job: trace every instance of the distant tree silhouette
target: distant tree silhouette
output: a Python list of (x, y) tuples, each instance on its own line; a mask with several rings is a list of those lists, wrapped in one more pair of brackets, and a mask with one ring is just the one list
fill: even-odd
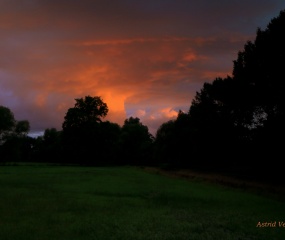
[(30, 129), (30, 125), (29, 121), (25, 120), (20, 120), (22, 121), (17, 121), (15, 127), (15, 133), (22, 136), (24, 135), (25, 136), (29, 133)]
[(101, 120), (108, 114), (108, 105), (99, 97), (86, 96), (85, 98), (76, 99), (75, 107), (69, 109), (64, 119), (62, 135), (63, 144), (64, 148), (65, 160), (69, 162), (84, 164), (100, 165), (113, 164), (118, 161), (119, 153), (119, 142), (121, 131), (120, 125), (106, 121)]
[(175, 134), (175, 125), (174, 120), (169, 120), (161, 125), (158, 129), (156, 133), (155, 140), (155, 160), (159, 165), (160, 167), (164, 167), (164, 168), (172, 166), (177, 164), (178, 160), (176, 156), (177, 150), (174, 146), (176, 145), (177, 137)]
[(89, 96), (85, 96), (84, 98), (75, 99), (76, 102), (73, 108), (69, 108), (64, 119), (62, 126), (62, 136), (63, 144), (65, 155), (65, 161), (86, 164), (94, 164), (99, 161), (101, 161), (102, 155), (103, 154), (100, 150), (100, 141), (102, 141), (101, 137), (100, 128), (100, 124), (103, 118), (107, 115), (108, 111), (107, 105), (101, 98), (97, 96), (93, 97)]
[(48, 128), (44, 130), (44, 135), (36, 138), (33, 143), (33, 161), (38, 162), (63, 163), (64, 163), (64, 156), (62, 150), (62, 131), (57, 131), (56, 128)]
[(46, 129), (45, 129), (43, 137), (42, 137), (46, 144), (48, 145), (52, 145), (57, 142), (58, 142), (60, 138), (61, 132), (56, 130), (56, 128), (48, 128)]
[(190, 132), (189, 123), (190, 119), (188, 114), (183, 112), (180, 109), (178, 115), (175, 120), (170, 120), (162, 124), (158, 129), (156, 133), (155, 142), (155, 157), (157, 161), (161, 167), (170, 169), (173, 168), (189, 167), (193, 159), (189, 159), (189, 155), (193, 155), (188, 152), (190, 140), (192, 139), (189, 139), (193, 136)]
[(0, 141), (1, 143), (1, 139), (4, 137), (4, 133), (7, 132), (12, 131), (14, 127), (16, 122), (14, 118), (14, 115), (10, 109), (6, 107), (2, 106), (0, 106)]
[(101, 122), (103, 117), (104, 118), (107, 114), (108, 112), (108, 108), (106, 102), (105, 104), (101, 98), (102, 97), (95, 96), (97, 97), (85, 96), (85, 98), (83, 98), (75, 99), (76, 102), (74, 107), (69, 109), (64, 118), (64, 121), (62, 127), (64, 131), (71, 129), (79, 128), (85, 126), (91, 125), (95, 123)]
[(1, 157), (0, 160), (3, 162), (27, 162), (32, 161), (32, 157), (33, 151), (32, 147), (34, 142), (34, 139), (28, 136), (22, 135), (21, 136), (15, 135), (9, 135), (6, 140), (4, 144), (0, 147), (0, 153)]
[(8, 108), (0, 105), (0, 149), (1, 161), (24, 161), (30, 159), (31, 151), (31, 144), (32, 140), (27, 135), (30, 130), (30, 123), (26, 120), (16, 121), (13, 112)]
[(240, 116), (240, 112), (236, 105), (240, 100), (241, 96), (237, 96), (234, 94), (236, 90), (235, 89), (232, 78), (228, 77), (224, 79), (218, 78), (211, 83), (204, 83), (203, 87), (199, 93), (198, 91), (192, 102), (189, 112), (192, 133), (195, 140), (191, 143), (194, 152), (196, 152), (196, 159), (199, 159), (200, 165), (202, 165), (206, 168), (223, 168), (228, 165), (234, 165), (235, 161), (241, 161), (240, 157), (236, 154), (237, 150), (241, 147), (241, 142), (244, 147), (247, 140), (248, 129), (238, 123)]
[(151, 156), (152, 158), (152, 145), (154, 138), (149, 132), (148, 127), (141, 123), (139, 118), (130, 117), (124, 121), (124, 125), (122, 126), (121, 133), (120, 141), (121, 159), (121, 164), (142, 165), (146, 165), (152, 162)]
[(109, 121), (104, 121), (100, 123), (100, 129), (99, 136), (96, 138), (100, 140), (97, 143), (98, 148), (102, 154), (101, 155), (101, 160), (103, 164), (107, 165), (112, 164), (110, 165), (115, 165), (119, 164), (121, 160), (119, 155), (120, 151), (119, 144), (121, 133), (121, 128), (117, 123), (113, 123)]

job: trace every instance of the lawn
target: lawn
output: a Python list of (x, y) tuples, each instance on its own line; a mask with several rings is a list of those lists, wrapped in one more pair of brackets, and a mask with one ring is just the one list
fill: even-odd
[[(285, 228), (278, 226), (279, 222), (285, 221), (285, 202), (236, 189), (208, 183), (168, 177), (148, 172), (141, 169), (129, 167), (108, 167), (110, 168), (63, 166), (35, 166), (0, 166), (0, 240), (87, 240), (91, 239), (106, 240), (118, 239), (127, 240), (166, 240), (170, 239), (177, 240), (217, 240), (278, 240), (285, 239)], [(276, 227), (256, 227), (259, 222), (276, 222)]]

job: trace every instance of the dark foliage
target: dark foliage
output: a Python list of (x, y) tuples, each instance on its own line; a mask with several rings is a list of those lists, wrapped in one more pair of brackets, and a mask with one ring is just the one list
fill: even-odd
[(125, 120), (121, 132), (120, 141), (119, 143), (121, 160), (120, 161), (121, 164), (140, 165), (146, 165), (151, 163), (152, 153), (152, 148), (153, 136), (149, 132), (147, 127), (141, 123), (139, 118), (130, 117), (130, 118)]
[(31, 159), (32, 148), (31, 150), (32, 144), (32, 139), (26, 135), (30, 129), (30, 123), (26, 120), (16, 121), (12, 112), (9, 108), (0, 105), (0, 164), (9, 161), (25, 161)]
[(62, 125), (63, 131), (69, 131), (70, 129), (74, 129), (88, 126), (101, 122), (103, 118), (107, 115), (108, 111), (108, 109), (107, 104), (103, 102), (103, 100), (99, 97), (84, 96), (86, 97), (84, 98), (75, 99), (76, 102), (74, 107), (69, 109), (64, 118), (64, 121)]
[(11, 131), (15, 125), (15, 122), (14, 115), (9, 108), (2, 106), (0, 106), (0, 141), (1, 139), (1, 138), (6, 131)]
[(155, 160), (158, 165), (164, 168), (176, 168), (187, 167), (191, 165), (191, 157), (192, 153), (189, 154), (188, 150), (191, 143), (191, 137), (193, 136), (189, 127), (190, 121), (189, 115), (181, 111), (180, 110), (176, 121), (172, 120), (162, 124), (157, 131), (154, 146), (155, 151), (154, 152)]
[(32, 161), (33, 150), (32, 148), (34, 144), (34, 139), (30, 137), (26, 136), (10, 135), (2, 146), (0, 146), (0, 151), (1, 159), (0, 163), (13, 162), (27, 162)]
[(104, 145), (115, 140), (113, 139), (115, 134), (110, 134), (110, 129), (115, 126), (111, 126), (106, 123), (102, 123), (102, 119), (107, 115), (108, 111), (107, 104), (99, 97), (86, 96), (85, 98), (76, 99), (75, 107), (68, 109), (62, 127), (62, 140), (64, 155), (64, 160), (70, 163), (88, 164), (97, 165), (102, 163), (109, 153), (107, 155), (108, 147)]
[(44, 130), (44, 135), (36, 138), (33, 143), (33, 150), (32, 161), (40, 162), (61, 163), (66, 162), (62, 160), (64, 159), (62, 144), (62, 131), (58, 131), (54, 128), (50, 128)]
[[(206, 170), (221, 171), (249, 177), (267, 181), (284, 181), (282, 178), (283, 172), (281, 167), (284, 154), (283, 150), (285, 129), (284, 125), (285, 107), (284, 82), (285, 76), (284, 72), (285, 60), (285, 12), (281, 11), (279, 16), (273, 19), (264, 31), (258, 29), (255, 41), (246, 43), (243, 51), (238, 52), (238, 58), (234, 61), (233, 76), (224, 79), (218, 78), (211, 83), (205, 83), (200, 91), (196, 95), (191, 104), (188, 115), (189, 120), (184, 122), (181, 132), (187, 133), (184, 137), (179, 134), (179, 129), (176, 125), (179, 121), (179, 115), (176, 121), (166, 123), (158, 130), (156, 142), (161, 159), (172, 158), (167, 161), (175, 166), (181, 164), (181, 158), (189, 162), (189, 166), (194, 166)], [(177, 157), (180, 147), (188, 151), (183, 156)], [(185, 140), (189, 146), (185, 148)]]

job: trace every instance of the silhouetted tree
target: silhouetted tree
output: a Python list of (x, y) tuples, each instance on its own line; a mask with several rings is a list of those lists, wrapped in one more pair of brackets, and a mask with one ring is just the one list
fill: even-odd
[(99, 150), (100, 148), (101, 155), (101, 159), (104, 164), (110, 164), (115, 165), (119, 164), (121, 159), (119, 155), (120, 151), (119, 144), (121, 133), (121, 128), (117, 123), (113, 123), (108, 121), (105, 121), (100, 123), (100, 130), (98, 138), (99, 139), (98, 146)]
[(48, 128), (44, 130), (44, 135), (36, 138), (33, 144), (33, 161), (39, 162), (64, 163), (64, 157), (62, 151), (62, 133), (61, 131), (57, 131), (56, 128)]
[(62, 126), (63, 130), (63, 131), (67, 131), (68, 129), (72, 129), (79, 128), (101, 122), (103, 118), (107, 115), (108, 111), (108, 109), (107, 104), (103, 102), (103, 100), (99, 97), (84, 96), (86, 97), (84, 98), (75, 99), (76, 102), (74, 107), (69, 109), (64, 118), (64, 121)]
[(124, 121), (124, 125), (122, 126), (121, 133), (120, 141), (121, 157), (121, 164), (142, 165), (149, 165), (152, 161), (151, 156), (152, 158), (152, 145), (154, 138), (149, 132), (148, 127), (141, 123), (139, 118), (130, 117)]
[(30, 159), (31, 151), (31, 144), (32, 140), (27, 135), (30, 130), (30, 125), (27, 120), (17, 121), (15, 120), (14, 115), (10, 109), (6, 107), (0, 106), (0, 149), (1, 161), (25, 161)]
[(24, 135), (25, 136), (29, 133), (30, 129), (30, 125), (29, 121), (25, 120), (20, 120), (22, 121), (17, 121), (15, 127), (15, 133), (22, 136)]
[(102, 119), (107, 115), (108, 111), (107, 103), (106, 105), (100, 97), (95, 97), (87, 96), (84, 98), (76, 99), (75, 107), (69, 109), (64, 119), (65, 119), (62, 126), (63, 130), (62, 132), (64, 148), (65, 150), (66, 160), (70, 162), (85, 164), (101, 164), (108, 154), (104, 151), (106, 139), (108, 134), (106, 133), (108, 128), (107, 123), (102, 124)]
[(195, 140), (191, 143), (196, 152), (196, 159), (206, 168), (223, 168), (227, 165), (233, 165), (235, 161), (242, 161), (237, 155), (242, 141), (244, 146), (247, 140), (248, 130), (245, 126), (239, 124), (239, 119), (241, 118), (239, 110), (235, 104), (240, 101), (241, 96), (236, 96), (232, 78), (228, 77), (225, 79), (218, 78), (211, 83), (205, 83), (199, 93), (198, 91), (192, 102), (189, 112), (191, 123), (192, 133)]
[(176, 153), (177, 151), (174, 147), (177, 140), (177, 138), (175, 134), (175, 125), (174, 120), (169, 120), (169, 121), (162, 124), (158, 129), (156, 133), (155, 142), (155, 159), (159, 166), (164, 168), (168, 167), (175, 165), (178, 160), (176, 157)]
[(234, 63), (233, 78), (242, 88), (247, 89), (245, 96), (245, 104), (240, 107), (243, 109), (250, 109), (251, 122), (247, 126), (252, 129), (253, 134), (252, 137), (255, 143), (257, 143), (256, 148), (263, 156), (272, 157), (278, 158), (283, 152), (284, 140), (285, 128), (284, 124), (285, 120), (285, 74), (284, 70), (285, 62), (285, 48), (284, 44), (285, 40), (285, 11), (281, 11), (278, 17), (272, 19), (265, 30), (258, 28), (256, 37), (254, 42), (247, 42), (243, 51), (239, 52), (237, 60)]
[[(265, 30), (258, 29), (256, 38), (254, 42), (249, 41), (244, 45), (244, 50), (239, 52), (233, 68), (233, 76), (224, 79), (218, 78), (211, 83), (205, 83), (202, 89), (197, 93), (191, 104), (189, 112), (190, 119), (190, 126), (196, 140), (192, 146), (192, 150), (196, 149), (200, 152), (201, 164), (212, 165), (218, 168), (223, 167), (227, 170), (231, 169), (243, 174), (250, 175), (268, 180), (271, 177), (281, 176), (280, 167), (281, 163), (280, 156), (285, 155), (283, 151), (285, 128), (284, 124), (285, 120), (285, 75), (284, 71), (285, 61), (285, 12), (281, 11), (278, 17), (272, 19)], [(267, 164), (267, 159), (274, 159), (274, 164)]]
[(0, 145), (6, 131), (7, 132), (12, 131), (14, 127), (16, 122), (14, 118), (14, 115), (10, 109), (6, 107), (2, 106), (0, 106)]
[(189, 153), (189, 148), (191, 148), (191, 143), (193, 136), (190, 126), (190, 121), (189, 114), (183, 112), (180, 110), (175, 120), (170, 120), (162, 124), (158, 129), (156, 133), (155, 142), (155, 158), (158, 163), (162, 167), (170, 169), (177, 168), (182, 168), (192, 166), (193, 168), (193, 152)]
[(32, 147), (33, 145), (34, 139), (28, 136), (22, 135), (23, 136), (13, 135), (9, 135), (4, 143), (1, 148), (1, 161), (6, 162), (24, 162), (31, 161), (32, 159), (32, 155), (33, 151)]

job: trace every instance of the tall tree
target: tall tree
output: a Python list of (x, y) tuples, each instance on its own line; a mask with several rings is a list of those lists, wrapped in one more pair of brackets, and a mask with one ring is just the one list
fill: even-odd
[(237, 151), (241, 146), (245, 147), (248, 140), (248, 136), (249, 132), (245, 123), (244, 117), (237, 105), (242, 101), (242, 94), (237, 94), (238, 92), (231, 77), (224, 78), (226, 79), (217, 78), (211, 83), (205, 83), (202, 89), (198, 92), (193, 100), (189, 111), (191, 132), (192, 136), (192, 151), (196, 153), (195, 157), (203, 168), (211, 168), (220, 169), (230, 165), (234, 165), (236, 161), (241, 161), (240, 157), (233, 153)]
[(189, 167), (193, 162), (193, 152), (191, 152), (191, 158), (188, 150), (191, 145), (191, 143), (193, 135), (190, 128), (190, 121), (189, 114), (183, 112), (180, 110), (175, 120), (170, 120), (162, 124), (158, 129), (156, 133), (155, 142), (155, 154), (156, 162), (160, 165), (167, 168), (177, 168)]
[(70, 128), (76, 128), (81, 127), (85, 125), (91, 125), (95, 123), (101, 122), (103, 117), (104, 118), (107, 114), (108, 110), (107, 104), (101, 99), (102, 98), (97, 96), (93, 97), (89, 96), (85, 96), (85, 98), (81, 98), (75, 99), (76, 102), (73, 108), (68, 109), (62, 126), (63, 130), (66, 130)]
[(6, 107), (2, 106), (0, 106), (0, 138), (2, 134), (7, 131), (11, 131), (14, 127), (16, 122), (14, 116), (14, 115), (10, 109)]
[(0, 105), (0, 153), (2, 161), (26, 161), (30, 159), (31, 151), (31, 146), (32, 140), (27, 135), (30, 130), (30, 126), (29, 121), (25, 120), (17, 121), (15, 120), (13, 112), (8, 108)]
[(30, 125), (29, 121), (25, 120), (20, 120), (22, 121), (17, 121), (16, 124), (15, 129), (15, 133), (22, 136), (25, 136), (29, 133), (30, 129)]
[[(237, 60), (234, 61), (233, 78), (237, 85), (241, 88), (246, 89), (243, 93), (245, 101), (240, 107), (243, 111), (245, 117), (245, 112), (251, 121), (247, 125), (250, 130), (255, 155), (269, 158), (279, 159), (284, 153), (285, 119), (285, 74), (284, 70), (285, 62), (285, 10), (282, 10), (279, 15), (270, 21), (265, 30), (257, 29), (256, 37), (253, 42), (247, 42), (244, 47), (244, 50), (239, 52)], [(271, 168), (271, 165), (266, 168)]]
[(121, 133), (120, 142), (121, 156), (121, 163), (126, 163), (134, 165), (142, 165), (151, 163), (152, 151), (152, 145), (154, 138), (149, 132), (148, 127), (141, 123), (139, 118), (130, 117), (124, 121), (124, 125), (122, 126)]
[(251, 109), (251, 127), (270, 125), (278, 125), (278, 128), (282, 127), (282, 122), (285, 116), (285, 97), (284, 93), (285, 89), (285, 75), (284, 71), (285, 61), (285, 48), (284, 44), (285, 40), (285, 11), (281, 11), (279, 15), (270, 21), (265, 30), (258, 28), (254, 42), (247, 42), (244, 47), (244, 50), (239, 52), (237, 60), (234, 61), (233, 78), (242, 89), (247, 89), (247, 91), (243, 93), (245, 100), (242, 109)]
[[(207, 150), (209, 160), (214, 155), (213, 161), (222, 163), (224, 167), (226, 160), (228, 164), (227, 168), (232, 167), (241, 171), (249, 171), (245, 174), (252, 175), (268, 176), (272, 177), (281, 176), (279, 156), (284, 155), (285, 115), (285, 75), (284, 71), (285, 61), (285, 11), (280, 11), (279, 16), (273, 18), (267, 26), (265, 30), (257, 29), (256, 37), (253, 42), (249, 41), (244, 45), (244, 50), (239, 52), (237, 58), (234, 62), (233, 71), (233, 76), (223, 79), (219, 78), (210, 83), (205, 83), (203, 87), (196, 95), (192, 102), (189, 112), (191, 120), (191, 128), (196, 130), (198, 140), (192, 148), (200, 149), (201, 152)], [(265, 159), (274, 159), (275, 164), (267, 165)], [(236, 157), (236, 161), (233, 161), (233, 157)], [(223, 158), (219, 157), (223, 154)]]
[(84, 98), (75, 99), (76, 102), (73, 108), (69, 108), (64, 119), (62, 126), (62, 138), (64, 146), (66, 157), (66, 161), (87, 164), (95, 164), (102, 160), (103, 156), (104, 156), (103, 149), (100, 149), (102, 145), (102, 119), (107, 115), (108, 111), (108, 106), (101, 98), (97, 96), (93, 97), (89, 96), (85, 96)]
[(61, 131), (57, 131), (56, 128), (48, 128), (44, 130), (44, 135), (42, 136), (37, 137), (34, 142), (33, 151), (33, 156), (35, 161), (50, 162), (64, 163), (64, 159), (62, 153), (62, 133)]

